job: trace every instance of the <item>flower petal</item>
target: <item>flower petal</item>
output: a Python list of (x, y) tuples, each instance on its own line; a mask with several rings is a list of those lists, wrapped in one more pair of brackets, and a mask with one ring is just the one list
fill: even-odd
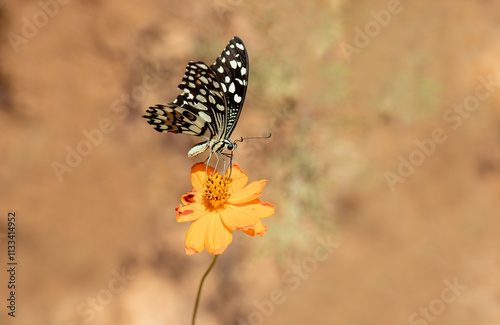
[(267, 202), (262, 202), (260, 199), (256, 199), (244, 205), (236, 205), (238, 208), (238, 212), (241, 213), (242, 211), (246, 211), (246, 213), (250, 213), (258, 217), (259, 218), (266, 218), (274, 214), (275, 210), (274, 205), (271, 204)]
[(243, 230), (245, 233), (251, 236), (265, 236), (265, 235), (267, 231), (267, 225), (266, 227), (260, 219), (259, 218), (257, 225), (256, 223), (255, 227), (247, 230)]
[(225, 208), (221, 213), (222, 220), (227, 227), (232, 230), (236, 230), (240, 229), (245, 230), (256, 227), (259, 223), (261, 218), (265, 218), (270, 216), (275, 213), (274, 206), (268, 203), (264, 203), (257, 199), (245, 205), (233, 205), (227, 204)]
[(258, 198), (262, 194), (263, 188), (268, 181), (269, 180), (265, 180), (255, 181), (251, 183), (237, 191), (232, 193), (227, 202), (231, 204), (240, 204), (248, 202)]
[(203, 189), (203, 185), (206, 178), (206, 173), (212, 173), (215, 169), (209, 165), (207, 169), (207, 165), (201, 162), (196, 164), (192, 166), (191, 171), (191, 182), (193, 186), (196, 190), (202, 191)]
[(183, 222), (191, 221), (196, 220), (204, 216), (207, 212), (203, 207), (202, 205), (198, 204), (192, 204), (190, 205), (184, 206), (180, 205), (175, 209), (176, 211), (176, 221), (180, 223)]
[[(240, 190), (246, 185), (248, 181), (248, 177), (247, 174), (240, 169), (239, 165), (235, 164), (232, 169), (231, 172), (231, 180), (232, 180), (229, 187), (229, 192), (232, 193), (236, 192)], [(226, 174), (230, 172), (228, 170), (228, 172)]]
[(210, 213), (210, 220), (207, 225), (205, 239), (204, 243), (207, 250), (210, 253), (218, 255), (223, 253), (232, 240), (232, 234), (231, 230), (225, 227), (221, 219), (220, 212)]
[(201, 252), (204, 248), (204, 244), (205, 236), (207, 225), (210, 220), (210, 216), (205, 216), (204, 218), (200, 218), (193, 222), (189, 228), (186, 235), (185, 242), (185, 249), (186, 255), (190, 255)]
[(232, 205), (226, 205), (224, 210), (221, 213), (221, 219), (225, 226), (231, 230), (248, 229), (253, 228), (260, 218), (250, 210), (245, 209), (245, 207), (238, 206)]
[(199, 202), (202, 196), (201, 195), (200, 191), (198, 191), (195, 189), (192, 190), (192, 191), (182, 196), (181, 195), (181, 200), (182, 204), (187, 205), (191, 204), (192, 203)]
[(275, 213), (275, 209), (274, 205), (268, 202), (263, 202), (259, 200), (255, 200), (259, 203), (255, 203), (255, 207), (252, 207), (256, 210), (254, 211), (259, 214), (259, 218), (266, 218), (271, 216)]

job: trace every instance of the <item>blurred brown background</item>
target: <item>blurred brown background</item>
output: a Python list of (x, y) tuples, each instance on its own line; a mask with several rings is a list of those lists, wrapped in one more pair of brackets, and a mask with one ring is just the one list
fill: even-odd
[(187, 151), (198, 139), (188, 136), (157, 133), (140, 117), (148, 106), (170, 101), (181, 92), (176, 88), (190, 59), (211, 64), (235, 34), (243, 39), (250, 55), (250, 77), (246, 103), (233, 137), (273, 134), (270, 140), (248, 140), (239, 145), (235, 159), (253, 180), (269, 178), (262, 199), (276, 205), (276, 214), (264, 221), (269, 228), (266, 238), (251, 238), (238, 231), (205, 283), (197, 324), (455, 324), (500, 325), (500, 94), (500, 2), (490, 1), (291, 1), (91, 1), (44, 0), (38, 1), (3, 1), (0, 8), (2, 42), (0, 68), (0, 207), (1, 270), (7, 269), (7, 212), (17, 212), (17, 318), (7, 317), (8, 272), (0, 272), (0, 324), (82, 325), (87, 324), (189, 324), (198, 282), (213, 257), (205, 252), (187, 258), (184, 254), (184, 236), (189, 224), (176, 224), (174, 210), (183, 194), (190, 190), (189, 168), (200, 159), (187, 159)]

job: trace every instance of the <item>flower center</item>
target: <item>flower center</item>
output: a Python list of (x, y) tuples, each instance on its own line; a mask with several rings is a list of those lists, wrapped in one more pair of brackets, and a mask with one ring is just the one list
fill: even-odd
[(213, 208), (217, 209), (222, 206), (230, 195), (228, 192), (229, 188), (229, 180), (225, 177), (221, 176), (216, 172), (211, 175), (207, 175), (204, 185), (204, 193), (205, 197), (209, 200)]

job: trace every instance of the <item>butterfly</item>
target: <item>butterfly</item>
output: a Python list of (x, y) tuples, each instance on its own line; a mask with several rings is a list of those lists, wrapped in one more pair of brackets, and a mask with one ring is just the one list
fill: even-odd
[(210, 149), (210, 156), (214, 153), (219, 155), (226, 149), (232, 152), (236, 147), (237, 140), (232, 143), (229, 139), (238, 121), (244, 102), (248, 83), (249, 65), (249, 60), (245, 45), (240, 38), (234, 37), (211, 66), (199, 61), (195, 62), (191, 61), (187, 65), (184, 76), (178, 88), (183, 91), (174, 101), (165, 105), (158, 105), (148, 108), (143, 118), (159, 132), (181, 133), (201, 137), (206, 140), (195, 145), (188, 151), (188, 157), (194, 157)]

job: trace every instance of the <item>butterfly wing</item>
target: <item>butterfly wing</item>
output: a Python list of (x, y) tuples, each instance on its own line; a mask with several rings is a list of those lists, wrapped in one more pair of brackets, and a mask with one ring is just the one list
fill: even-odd
[(148, 108), (146, 113), (143, 117), (159, 132), (181, 133), (198, 136), (203, 136), (208, 129), (210, 134), (206, 137), (209, 139), (218, 134), (225, 124), (225, 98), (216, 76), (207, 65), (202, 62), (190, 62), (187, 66), (185, 74), (178, 88), (184, 91), (174, 101), (166, 105), (158, 105)]
[(240, 115), (243, 105), (245, 99), (248, 82), (249, 62), (248, 54), (245, 46), (242, 40), (238, 37), (234, 37), (228, 44), (221, 54), (211, 66), (211, 70), (215, 73), (220, 82), (225, 95), (226, 103), (226, 125), (224, 134), (224, 138), (228, 139), (232, 133)]
[(191, 157), (196, 156), (210, 147), (212, 151), (223, 150), (238, 120), (245, 98), (248, 81), (248, 55), (244, 44), (238, 37), (234, 37), (214, 63), (210, 67), (202, 62), (192, 62), (188, 63), (184, 77), (178, 87), (183, 91), (173, 102), (165, 105), (158, 105), (148, 108), (144, 117), (157, 131), (162, 132), (181, 133), (203, 137), (209, 140), (194, 146), (187, 155)]

